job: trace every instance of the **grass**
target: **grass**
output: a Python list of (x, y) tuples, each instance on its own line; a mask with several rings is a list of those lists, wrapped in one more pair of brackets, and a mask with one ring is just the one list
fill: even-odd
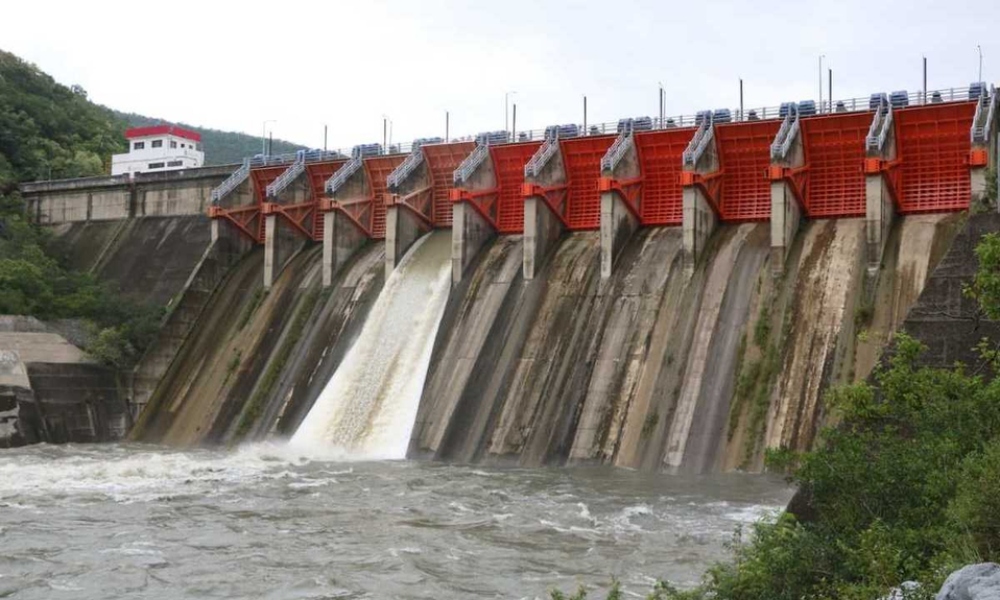
[(223, 388), (228, 383), (234, 373), (236, 372), (240, 365), (242, 360), (242, 349), (235, 349), (234, 354), (227, 366), (226, 375), (223, 384)]
[(264, 288), (258, 288), (254, 293), (253, 297), (241, 316), (240, 319), (237, 331), (242, 331), (249, 322), (264, 299), (268, 295), (268, 290)]

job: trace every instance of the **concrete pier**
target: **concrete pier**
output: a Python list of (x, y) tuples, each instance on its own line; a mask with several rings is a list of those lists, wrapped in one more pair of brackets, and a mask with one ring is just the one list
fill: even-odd
[(866, 226), (866, 242), (868, 271), (870, 275), (877, 273), (881, 263), (883, 253), (896, 213), (890, 179), (889, 168), (897, 156), (895, 129), (885, 117), (880, 113), (875, 117), (880, 120), (879, 126), (874, 129), (876, 136), (885, 130), (881, 146), (868, 145), (864, 168), (865, 174)]
[(685, 155), (682, 176), (683, 191), (682, 196), (682, 237), (684, 252), (684, 262), (686, 271), (691, 272), (694, 266), (701, 257), (712, 235), (718, 227), (720, 220), (712, 200), (708, 195), (711, 175), (719, 170), (719, 161), (712, 123), (708, 123), (696, 132)]
[(385, 272), (387, 279), (411, 246), (421, 237), (430, 231), (431, 227), (411, 209), (407, 206), (396, 203), (387, 206), (386, 219), (386, 231)]
[(601, 255), (601, 279), (610, 279), (614, 264), (623, 249), (641, 224), (636, 213), (639, 209), (642, 196), (636, 192), (634, 200), (635, 205), (630, 207), (624, 195), (630, 191), (624, 187), (635, 181), (633, 191), (638, 192), (638, 181), (641, 176), (641, 170), (632, 132), (628, 131), (623, 133), (609, 150), (602, 162), (601, 204), (600, 223)]
[(770, 174), (771, 184), (771, 267), (773, 275), (779, 275), (784, 272), (785, 261), (804, 217), (804, 209), (797, 194), (802, 193), (802, 189), (795, 190), (796, 170), (805, 167), (805, 155), (802, 135), (797, 122), (790, 119), (788, 128), (781, 130), (775, 140), (771, 158)]
[(551, 139), (541, 146), (529, 165), (525, 173), (524, 239), (523, 276), (527, 281), (533, 279), (549, 257), (566, 228), (561, 219), (546, 200), (545, 195), (548, 188), (566, 187), (568, 181), (558, 139)]
[[(368, 178), (359, 157), (342, 165), (340, 170), (347, 175), (334, 190), (326, 189), (328, 197), (320, 202), (319, 210), (324, 220), (323, 244), (322, 280), (324, 288), (330, 286), (336, 274), (352, 255), (368, 241), (370, 233), (365, 231), (347, 215), (342, 207), (355, 205), (367, 202), (371, 195)], [(376, 207), (370, 206), (367, 211), (374, 211)], [(381, 197), (374, 202), (382, 202)]]
[(329, 210), (320, 214), (324, 221), (323, 231), (322, 280), (323, 287), (329, 287), (332, 283), (334, 277), (352, 255), (368, 241), (367, 235), (343, 212), (333, 210)]
[(387, 278), (415, 241), (432, 229), (433, 209), (433, 190), (434, 182), (430, 167), (421, 148), (417, 145), (406, 159), (389, 176), (387, 184), (391, 195), (387, 198), (386, 213), (386, 235), (385, 272)]
[(452, 279), (454, 283), (460, 283), (466, 270), (480, 251), (484, 247), (497, 236), (496, 230), (482, 214), (468, 202), (458, 202), (453, 205), (452, 254)]
[(499, 195), (499, 183), (488, 145), (482, 144), (477, 146), (461, 164), (456, 173), (461, 180), (456, 179), (456, 187), (452, 194), (452, 198), (458, 200), (453, 204), (452, 271), (453, 284), (461, 282), (466, 271), (480, 250), (497, 236), (496, 228), (473, 204), (476, 200), (473, 196), (478, 193), (491, 192), (491, 196), (483, 196), (492, 201), (494, 220), (498, 209)]
[(312, 240), (315, 219), (320, 218), (314, 202), (313, 195), (304, 164), (304, 157), (296, 160), (288, 169), (265, 190), (268, 202), (263, 205), (262, 210), (265, 220), (265, 253), (264, 286), (269, 289), (293, 256)]

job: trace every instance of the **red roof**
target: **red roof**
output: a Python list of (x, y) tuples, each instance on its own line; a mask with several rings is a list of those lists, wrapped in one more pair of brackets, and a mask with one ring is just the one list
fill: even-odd
[(174, 125), (156, 125), (158, 126), (136, 127), (127, 129), (124, 136), (129, 139), (159, 135), (173, 135), (198, 142), (202, 141), (199, 133)]

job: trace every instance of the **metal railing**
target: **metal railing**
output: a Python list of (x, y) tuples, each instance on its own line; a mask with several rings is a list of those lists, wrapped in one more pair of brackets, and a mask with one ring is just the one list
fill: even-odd
[(893, 125), (893, 104), (883, 101), (880, 107), (876, 111), (866, 139), (866, 149), (869, 155), (876, 155), (880, 154), (884, 151), (886, 142)]
[(970, 133), (972, 144), (984, 144), (988, 143), (992, 130), (997, 108), (997, 100), (996, 89), (991, 86), (989, 95), (980, 95), (973, 121), (973, 127)]
[(278, 177), (266, 187), (266, 196), (269, 198), (274, 198), (282, 191), (288, 187), (295, 179), (305, 171), (305, 152), (301, 151), (297, 154), (295, 161)]
[(634, 146), (633, 130), (629, 127), (625, 127), (602, 158), (601, 163), (602, 170), (612, 171), (618, 164), (629, 150)]
[(800, 122), (798, 112), (790, 112), (782, 123), (771, 147), (770, 151), (772, 160), (781, 160), (786, 158), (799, 134), (800, 128)]
[(539, 173), (559, 149), (559, 140), (557, 136), (547, 139), (531, 158), (524, 168), (525, 177), (536, 177)]
[(794, 116), (794, 111), (789, 111), (782, 123), (770, 147), (770, 153), (772, 160), (780, 158), (783, 154), (782, 150), (784, 142), (788, 135)]
[(706, 150), (709, 144), (714, 138), (714, 129), (711, 116), (705, 115), (698, 129), (687, 147), (683, 153), (683, 162), (685, 166), (695, 167)]
[[(894, 100), (900, 101), (905, 97), (905, 106), (916, 106), (928, 104), (974, 100), (975, 96), (967, 86), (960, 88), (947, 88), (935, 90), (909, 92), (893, 95)], [(729, 112), (733, 117), (732, 122), (739, 122), (783, 119), (781, 105), (746, 108), (721, 108), (710, 112)], [(817, 115), (851, 112), (871, 112), (869, 97), (816, 101)], [(653, 130), (681, 127), (697, 127), (699, 123), (697, 115), (680, 115), (650, 118)], [(620, 120), (578, 126), (581, 136), (608, 135), (617, 135)], [(251, 159), (251, 167), (274, 166), (293, 163), (295, 159), (294, 153), (270, 156), (256, 156)], [(511, 143), (545, 140), (545, 128), (509, 132)], [(350, 149), (338, 149), (327, 151), (308, 150), (306, 161), (328, 160), (352, 155)], [(382, 149), (383, 154), (412, 154), (415, 143), (390, 144), (389, 149)], [(450, 138), (443, 143), (469, 141), (475, 141), (475, 134)]]
[(325, 188), (327, 195), (332, 195), (347, 182), (347, 180), (361, 168), (363, 164), (363, 159), (359, 156), (354, 156), (347, 162), (342, 165), (334, 175), (330, 177), (326, 183)]
[(251, 163), (251, 158), (244, 158), (241, 166), (211, 192), (211, 203), (218, 204), (224, 197), (230, 193), (249, 178)]
[(486, 144), (478, 144), (475, 148), (460, 164), (453, 174), (453, 181), (457, 184), (464, 183), (486, 159), (489, 155), (489, 146)]
[(395, 191), (424, 160), (424, 156), (422, 151), (419, 146), (414, 148), (403, 162), (391, 172), (387, 179), (387, 184), (390, 189)]

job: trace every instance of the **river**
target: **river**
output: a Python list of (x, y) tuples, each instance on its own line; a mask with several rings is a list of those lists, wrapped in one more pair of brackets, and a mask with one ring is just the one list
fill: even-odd
[(778, 478), (734, 474), (693, 477), (652, 475), (606, 468), (546, 469), (483, 468), (408, 461), (351, 462), (334, 455), (304, 455), (302, 450), (279, 444), (256, 444), (232, 450), (175, 450), (137, 445), (37, 446), (0, 452), (0, 596), (20, 599), (211, 598), (317, 599), (322, 598), (547, 598), (551, 588), (572, 589), (579, 583), (604, 586), (614, 574), (628, 591), (645, 594), (658, 576), (687, 586), (696, 583), (707, 565), (726, 556), (725, 545), (737, 527), (776, 513), (792, 494)]

